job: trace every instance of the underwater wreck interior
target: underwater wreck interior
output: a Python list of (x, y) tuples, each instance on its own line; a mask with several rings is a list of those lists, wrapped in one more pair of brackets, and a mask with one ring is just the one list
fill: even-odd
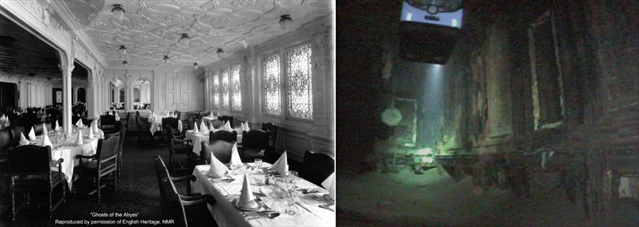
[[(467, 0), (462, 3), (463, 17), (459, 31), (448, 39), (424, 35), (424, 40), (418, 41), (420, 34), (406, 35), (400, 15), (404, 3), (417, 1), (353, 1), (337, 3), (337, 149), (341, 151), (338, 155), (338, 218), (340, 226), (639, 226), (639, 44), (639, 1), (574, 0), (566, 1), (495, 0), (491, 1)], [(449, 49), (450, 53), (445, 64), (433, 64), (431, 53)], [(456, 4), (463, 1), (420, 1)]]

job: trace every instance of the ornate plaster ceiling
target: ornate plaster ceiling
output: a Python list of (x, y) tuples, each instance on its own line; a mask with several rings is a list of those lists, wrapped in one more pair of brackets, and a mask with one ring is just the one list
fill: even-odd
[[(216, 53), (219, 47), (224, 50), (222, 57), (229, 56), (245, 48), (243, 42), (253, 46), (276, 38), (309, 22), (332, 13), (330, 0), (154, 0), (101, 0), (97, 1), (85, 0), (73, 0), (66, 2), (94, 44), (105, 58), (110, 66), (118, 66), (125, 60), (132, 66), (152, 67), (165, 64), (161, 59), (167, 54), (170, 59), (169, 66), (190, 66), (197, 62), (200, 65), (206, 65), (220, 60)], [(114, 19), (112, 12), (114, 4), (121, 4), (126, 11), (124, 18), (121, 23)], [(284, 14), (290, 14), (292, 21), (286, 30), (282, 30), (279, 23), (280, 17)], [(190, 41), (188, 45), (178, 42), (184, 33), (189, 35)], [(120, 45), (124, 45), (128, 51), (123, 55), (118, 52)]]

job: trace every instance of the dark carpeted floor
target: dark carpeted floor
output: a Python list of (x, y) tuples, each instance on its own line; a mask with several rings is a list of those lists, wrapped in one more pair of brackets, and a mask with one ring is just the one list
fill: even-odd
[[(15, 221), (11, 222), (11, 199), (8, 189), (5, 172), (6, 166), (0, 168), (4, 168), (0, 174), (4, 182), (0, 183), (0, 226), (56, 226), (56, 220), (80, 220), (89, 222), (97, 220), (119, 220), (123, 219), (135, 221), (148, 220), (161, 221), (160, 199), (154, 167), (153, 158), (160, 153), (164, 161), (168, 163), (168, 147), (160, 146), (157, 139), (153, 142), (138, 142), (135, 132), (128, 132), (124, 143), (123, 162), (123, 174), (116, 191), (109, 187), (102, 190), (102, 198), (100, 204), (95, 197), (75, 196), (67, 196), (66, 202), (60, 205), (53, 214), (53, 218), (48, 218), (44, 201), (40, 202), (32, 196), (32, 203), (24, 207), (18, 214)], [(92, 217), (93, 213), (120, 214), (128, 214), (135, 217), (108, 218)], [(289, 159), (290, 170), (299, 170), (300, 163)], [(182, 193), (186, 192), (185, 184), (179, 182), (176, 186), (178, 191)], [(177, 175), (190, 174), (193, 170), (189, 170), (172, 174)], [(276, 157), (269, 159), (265, 158), (265, 161), (272, 163)], [(38, 209), (38, 203), (42, 203), (42, 209)]]

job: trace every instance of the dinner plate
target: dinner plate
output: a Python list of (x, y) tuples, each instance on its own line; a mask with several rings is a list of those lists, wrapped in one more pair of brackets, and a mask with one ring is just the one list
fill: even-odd
[(240, 206), (239, 205), (239, 198), (237, 198), (233, 200), (232, 203), (235, 207), (243, 211), (256, 211), (262, 208), (262, 204), (256, 201), (257, 207), (255, 208), (244, 208)]

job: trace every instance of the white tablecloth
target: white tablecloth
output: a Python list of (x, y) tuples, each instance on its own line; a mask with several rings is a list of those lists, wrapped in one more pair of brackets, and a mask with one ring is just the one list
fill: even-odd
[[(152, 135), (156, 132), (158, 131), (162, 131), (161, 122), (162, 124), (161, 120), (156, 120), (151, 123), (150, 131)], [(178, 130), (181, 132), (183, 128), (182, 123), (182, 122), (178, 120)]]
[[(54, 137), (50, 137), (50, 139), (53, 144), (51, 155), (52, 160), (57, 160), (60, 158), (64, 159), (61, 166), (69, 187), (72, 188), (73, 181), (72, 180), (75, 166), (79, 165), (79, 160), (74, 157), (77, 155), (82, 155), (89, 156), (96, 153), (99, 138), (104, 138), (104, 133), (100, 130), (99, 135), (94, 135), (93, 139), (88, 139), (88, 128), (82, 129), (83, 139), (83, 144), (79, 145), (75, 144), (77, 138), (77, 134), (73, 134), (65, 138), (61, 137), (59, 140)], [(33, 144), (41, 145), (43, 137), (39, 135)]]
[[(199, 156), (200, 155), (201, 147), (201, 142), (204, 141), (208, 141), (209, 137), (209, 133), (202, 134), (201, 132), (194, 133), (193, 130), (187, 130), (185, 134), (187, 139), (191, 139), (193, 146), (193, 152)], [(238, 132), (237, 139), (237, 143), (241, 143), (242, 141), (242, 134)]]
[[(242, 211), (234, 207), (231, 202), (232, 198), (228, 198), (225, 196), (233, 195), (238, 196), (241, 192), (243, 181), (243, 174), (232, 175), (236, 180), (230, 183), (222, 182), (218, 179), (213, 179), (205, 176), (211, 166), (207, 165), (198, 165), (194, 170), (193, 175), (196, 176), (196, 181), (191, 183), (193, 193), (199, 193), (212, 195), (216, 200), (216, 206), (208, 206), (211, 213), (219, 226), (336, 226), (336, 216), (334, 212), (318, 207), (320, 202), (312, 199), (312, 194), (302, 194), (300, 191), (296, 200), (298, 203), (289, 208), (296, 213), (292, 215), (282, 213), (280, 216), (273, 219), (267, 218), (259, 218), (250, 220), (246, 220), (242, 215)], [(273, 210), (281, 212), (285, 206), (281, 199), (272, 198), (270, 195), (272, 191), (271, 186), (256, 186), (253, 177), (264, 179), (266, 175), (260, 169), (253, 172), (248, 170), (252, 191), (262, 193), (267, 195), (267, 197), (260, 197), (264, 203)], [(307, 181), (300, 178), (297, 182), (297, 186), (301, 188), (319, 188), (319, 193), (314, 194), (324, 201), (322, 195), (327, 193), (327, 191)], [(262, 166), (271, 166), (267, 162)], [(335, 209), (335, 205), (330, 207)]]

